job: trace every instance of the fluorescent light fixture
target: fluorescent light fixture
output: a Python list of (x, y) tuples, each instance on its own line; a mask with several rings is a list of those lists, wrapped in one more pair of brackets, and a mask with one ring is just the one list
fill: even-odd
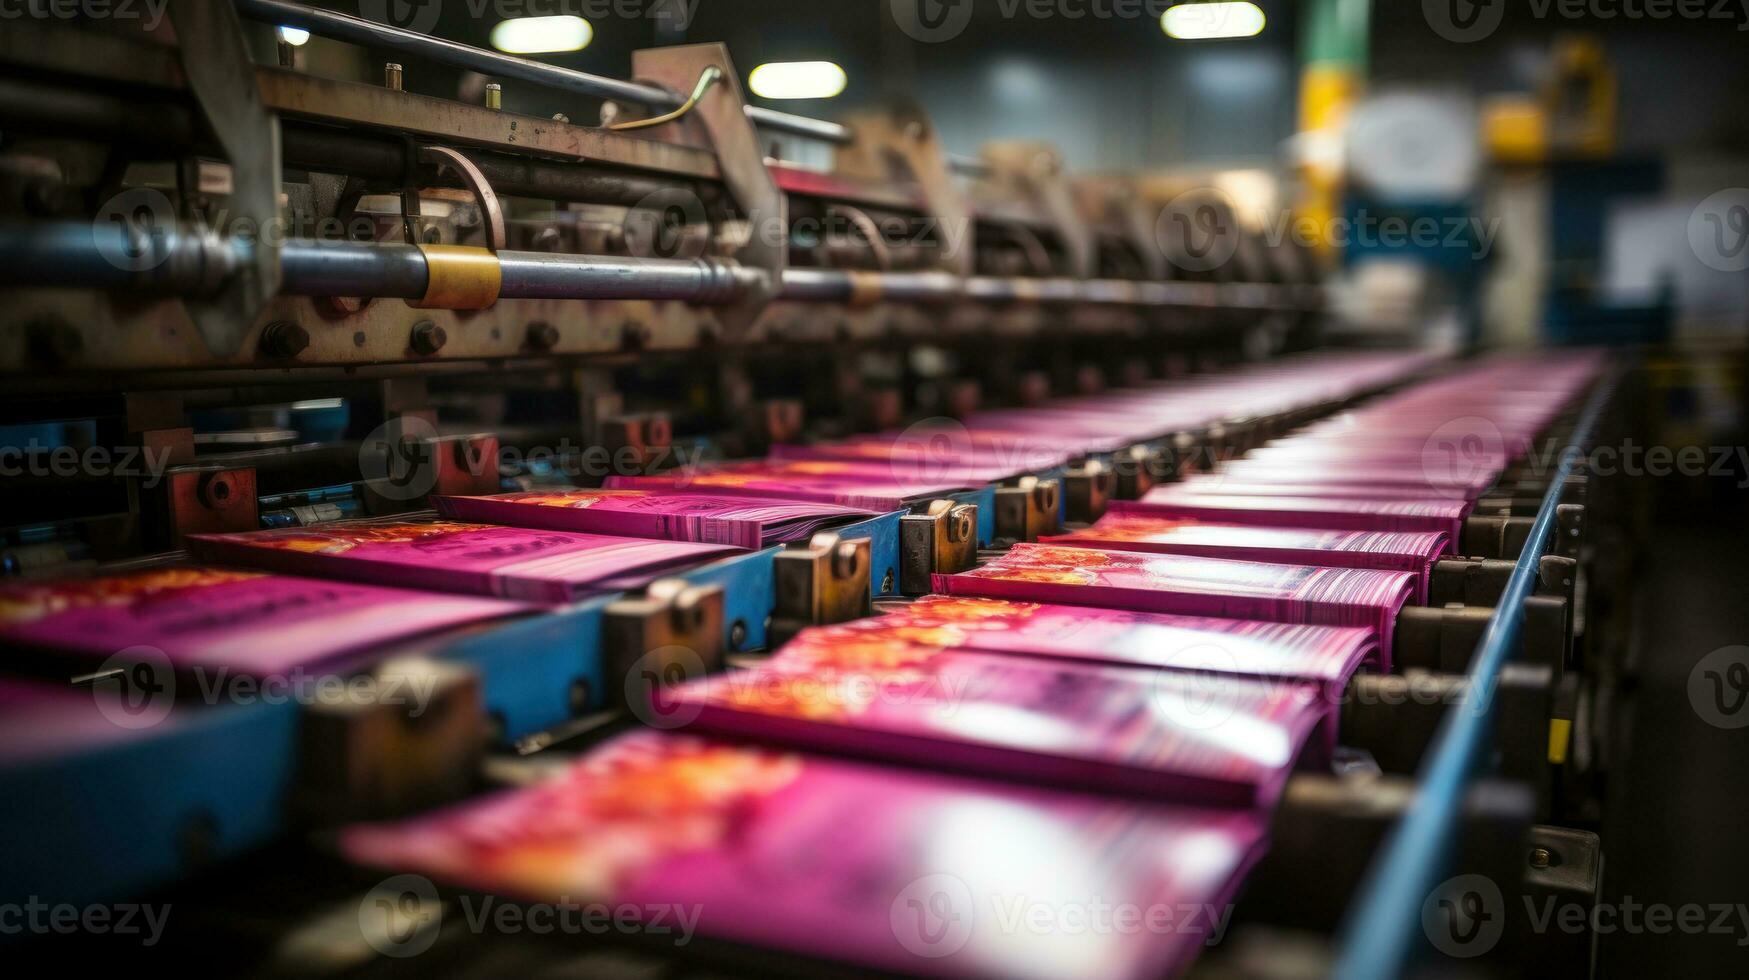
[(310, 38), (310, 32), (304, 29), (282, 26), (277, 29), (279, 39), (293, 46), (303, 46)]
[(1266, 21), (1264, 12), (1253, 2), (1190, 2), (1177, 4), (1164, 10), (1161, 19), (1161, 25), (1166, 34), (1176, 39), (1194, 40), (1253, 37), (1264, 29)]
[(509, 19), (501, 22), (492, 29), (490, 41), (497, 50), (515, 54), (532, 54), (570, 52), (584, 49), (593, 39), (593, 29), (589, 22), (578, 16), (555, 15)]
[(758, 66), (749, 74), (748, 85), (754, 94), (766, 99), (823, 99), (835, 97), (843, 91), (847, 83), (846, 72), (836, 64), (828, 61), (805, 61), (769, 63)]

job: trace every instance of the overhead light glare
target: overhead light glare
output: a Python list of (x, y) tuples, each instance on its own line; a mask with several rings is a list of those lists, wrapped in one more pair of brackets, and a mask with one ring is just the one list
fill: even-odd
[(593, 40), (593, 29), (589, 22), (578, 16), (556, 15), (516, 18), (502, 21), (492, 29), (490, 39), (493, 47), (503, 52), (515, 54), (535, 54), (573, 52), (585, 48)]
[(1166, 9), (1161, 16), (1161, 27), (1167, 35), (1175, 39), (1198, 40), (1244, 38), (1258, 35), (1265, 28), (1266, 20), (1264, 12), (1253, 2), (1195, 2), (1178, 4)]
[(828, 99), (838, 95), (846, 88), (847, 76), (841, 67), (829, 61), (771, 62), (757, 66), (749, 75), (748, 84), (753, 93), (763, 98), (777, 100), (812, 99)]
[(301, 46), (308, 42), (311, 36), (309, 30), (286, 26), (282, 26), (277, 29), (279, 39), (293, 46)]

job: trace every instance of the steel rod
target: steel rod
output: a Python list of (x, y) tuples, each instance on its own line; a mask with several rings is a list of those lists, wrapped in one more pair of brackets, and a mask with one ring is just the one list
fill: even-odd
[[(212, 295), (249, 255), (250, 243), (174, 225), (133, 227), (101, 222), (52, 222), (0, 225), (0, 286), (118, 289), (190, 296)], [(720, 258), (643, 258), (504, 250), (497, 253), (503, 298), (680, 300), (704, 305), (734, 302), (758, 284), (763, 273)], [(1193, 295), (1170, 285), (1119, 280), (1029, 279), (989, 276), (959, 277), (940, 271), (881, 272), (793, 268), (785, 271), (780, 297), (800, 301), (854, 303), (861, 301), (943, 303), (966, 299), (988, 302), (1157, 307), (1196, 305)], [(298, 239), (281, 245), (282, 294), (417, 299), (425, 294), (428, 277), (425, 257), (417, 246), (396, 243)]]
[(837, 145), (848, 145), (854, 142), (854, 136), (848, 128), (839, 124), (761, 107), (746, 106), (746, 114), (756, 125), (767, 129), (818, 140)]
[[(438, 62), (494, 76), (518, 80), (603, 100), (636, 104), (665, 111), (680, 107), (684, 97), (661, 88), (601, 76), (498, 53), (331, 10), (313, 8), (287, 0), (236, 0), (238, 12), (249, 19), (307, 30), (315, 34), (378, 49), (421, 56)], [(850, 130), (840, 124), (749, 105), (745, 111), (756, 126), (844, 146), (854, 141)]]
[(952, 274), (936, 271), (896, 272), (851, 272), (843, 270), (789, 267), (784, 270), (781, 298), (788, 300), (844, 303), (853, 302), (873, 285), (879, 300), (893, 302), (939, 303), (954, 301), (964, 296), (963, 281)]
[(200, 297), (216, 294), (226, 279), (247, 257), (247, 246), (179, 228), (152, 224), (168, 216), (116, 215), (117, 221), (28, 223), (0, 225), (0, 284), (17, 287), (117, 289), (134, 288)]
[(291, 242), (281, 248), (282, 293), (289, 295), (334, 296), (405, 299), (422, 297), (427, 290), (428, 272), (424, 256), (416, 246), (390, 243)]
[(289, 0), (235, 0), (239, 14), (252, 20), (307, 30), (315, 34), (378, 49), (422, 56), (439, 62), (498, 77), (525, 81), (598, 99), (625, 102), (666, 109), (678, 107), (681, 98), (661, 88), (586, 73), (490, 51), (339, 12), (309, 7)]
[(502, 298), (682, 300), (702, 304), (727, 303), (742, 296), (758, 272), (722, 260), (695, 259), (624, 258), (523, 252), (500, 252), (499, 257), (502, 279)]

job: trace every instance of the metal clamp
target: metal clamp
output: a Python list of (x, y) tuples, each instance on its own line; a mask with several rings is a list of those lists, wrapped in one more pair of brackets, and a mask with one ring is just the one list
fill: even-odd
[(997, 487), (995, 493), (995, 520), (997, 537), (1014, 541), (1035, 542), (1042, 536), (1056, 533), (1060, 528), (1060, 486), (1058, 481), (1026, 476), (1020, 478), (1014, 485)]
[[(374, 697), (320, 701), (309, 708), (301, 724), (299, 774), (294, 797), (297, 812), (321, 824), (390, 817), (416, 811), (465, 796), (476, 788), (488, 732), (481, 681), (473, 671), (457, 664), (414, 657), (385, 661), (368, 677)], [(428, 698), (416, 699), (405, 696), (406, 691), (430, 691)]]
[[(1494, 607), (1450, 604), (1443, 607), (1408, 606), (1398, 616), (1393, 644), (1392, 669), (1418, 668), (1461, 674), (1468, 669), (1479, 642), (1496, 616)], [(1552, 668), (1558, 681), (1563, 672), (1571, 642), (1568, 600), (1557, 596), (1532, 595), (1523, 600), (1522, 654), (1526, 663), (1543, 665)]]
[(1554, 535), (1547, 546), (1552, 553), (1571, 559), (1578, 559), (1586, 522), (1586, 507), (1581, 504), (1562, 503), (1555, 508), (1556, 526)]
[(469, 435), (444, 436), (435, 438), (436, 484), (433, 492), (442, 495), (494, 495), (502, 490), (499, 468), (499, 438), (494, 434), (482, 433)]
[[(1516, 563), (1501, 559), (1442, 559), (1434, 564), (1430, 578), (1428, 604), (1435, 607), (1455, 603), (1471, 606), (1492, 606), (1498, 603)], [(1556, 555), (1543, 555), (1538, 562), (1537, 594), (1557, 596), (1573, 602), (1578, 571), (1576, 560)]]
[[(1369, 751), (1384, 772), (1411, 776), (1447, 712), (1471, 696), (1471, 680), (1464, 675), (1411, 669), (1390, 674), (1358, 674), (1351, 680), (1341, 706), (1340, 726), (1344, 744)], [(1555, 682), (1548, 666), (1512, 665), (1502, 673), (1498, 690), (1497, 736), (1506, 770), (1513, 775), (1535, 776), (1546, 769), (1546, 735), (1554, 701)]]
[(977, 506), (939, 498), (901, 518), (901, 545), (900, 590), (905, 595), (924, 595), (931, 591), (931, 578), (934, 573), (950, 574), (970, 569), (975, 564), (977, 552)]
[(179, 547), (184, 536), (205, 533), (231, 533), (254, 530), (259, 527), (256, 471), (250, 467), (237, 468), (200, 466), (170, 468), (164, 481), (165, 525), (169, 538), (156, 544)]
[(1591, 976), (1595, 973), (1598, 932), (1597, 904), (1602, 900), (1601, 880), (1604, 864), (1600, 837), (1594, 833), (1562, 826), (1540, 824), (1530, 828), (1519, 853), (1525, 871), (1513, 899), (1558, 918), (1548, 920), (1584, 924), (1576, 929), (1537, 930), (1529, 918), (1512, 919), (1495, 955), (1507, 958), (1527, 976)]
[(1089, 460), (1066, 471), (1064, 481), (1067, 520), (1072, 522), (1091, 523), (1104, 514), (1117, 489), (1117, 475), (1111, 468), (1096, 460)]
[(830, 531), (814, 534), (808, 543), (785, 548), (775, 556), (774, 569), (776, 600), (771, 631), (786, 637), (805, 626), (842, 622), (868, 615), (871, 607), (870, 588), (870, 541), (865, 538), (844, 540)]
[(800, 437), (804, 423), (804, 408), (800, 399), (767, 399), (760, 404), (758, 417), (759, 430), (755, 434), (756, 439), (766, 445), (791, 442)]
[(599, 423), (601, 443), (616, 459), (623, 451), (635, 457), (633, 464), (639, 472), (647, 471), (666, 455), (672, 443), (672, 423), (666, 412), (615, 414), (604, 417)]
[(1172, 453), (1165, 448), (1143, 444), (1138, 444), (1121, 449), (1114, 457), (1113, 464), (1116, 479), (1115, 494), (1117, 499), (1138, 500), (1156, 485), (1171, 481), (1176, 474), (1176, 461)]
[(624, 597), (610, 604), (604, 612), (603, 647), (611, 698), (619, 698), (622, 706), (654, 689), (677, 684), (722, 668), (725, 651), (725, 597), (721, 586), (695, 584), (684, 579), (669, 578), (651, 582), (643, 596)]

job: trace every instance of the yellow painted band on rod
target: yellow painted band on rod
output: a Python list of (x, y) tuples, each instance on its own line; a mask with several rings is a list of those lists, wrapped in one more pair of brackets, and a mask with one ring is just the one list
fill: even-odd
[(853, 270), (848, 275), (851, 288), (848, 305), (855, 307), (872, 305), (880, 300), (884, 292), (883, 278), (880, 274)]
[(467, 246), (421, 245), (420, 249), (426, 259), (428, 283), (425, 295), (417, 301), (408, 301), (409, 306), (422, 309), (480, 310), (491, 307), (498, 298), (502, 281), (501, 266), (495, 254), (484, 248)]

